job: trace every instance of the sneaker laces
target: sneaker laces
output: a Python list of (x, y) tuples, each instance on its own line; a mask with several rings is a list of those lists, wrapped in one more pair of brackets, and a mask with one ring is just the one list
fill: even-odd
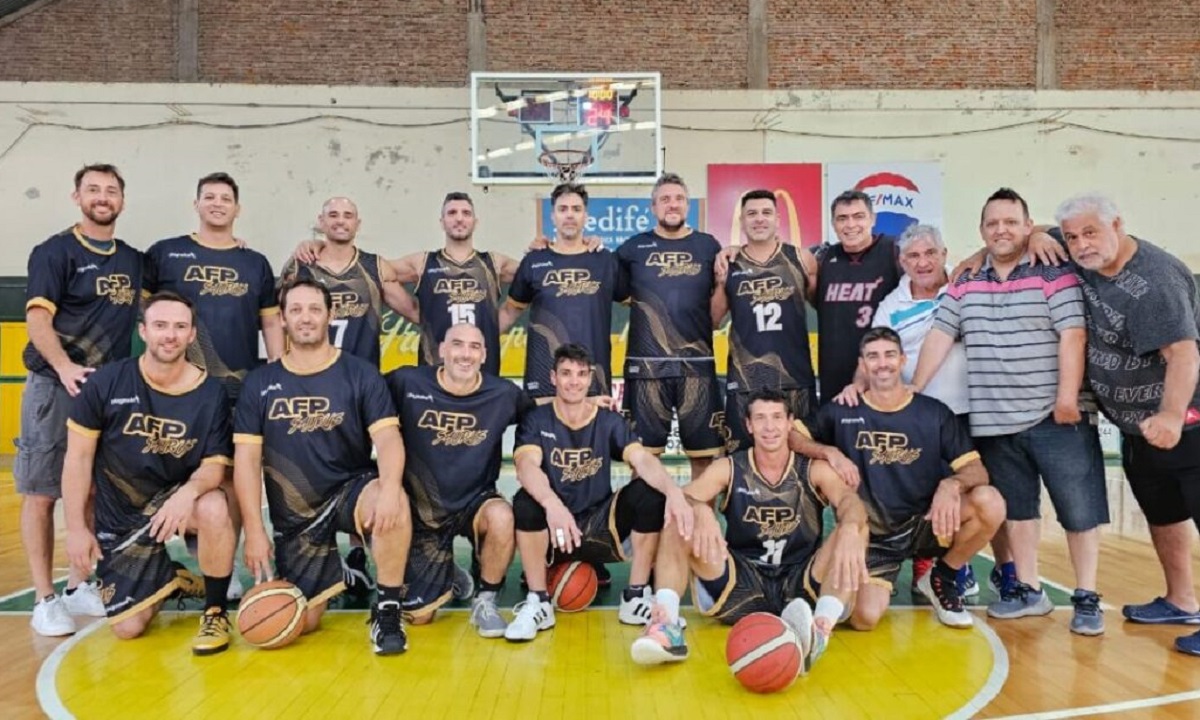
[(472, 614), (478, 614), (484, 619), (489, 619), (493, 617), (499, 617), (498, 609), (493, 598), (485, 597), (481, 595), (475, 598), (472, 609)]
[(1076, 593), (1072, 596), (1071, 601), (1074, 606), (1075, 610), (1081, 614), (1090, 615), (1098, 615), (1100, 612), (1100, 601), (1101, 597), (1098, 593), (1092, 592)]
[(952, 612), (963, 612), (963, 603), (957, 587), (957, 578), (945, 578), (935, 569), (931, 571), (930, 582), (938, 601), (945, 610)]
[(525, 600), (518, 603), (514, 606), (514, 622), (521, 620), (523, 618), (537, 623), (537, 616), (541, 610), (541, 600), (535, 601)]
[(220, 637), (227, 634), (229, 622), (226, 611), (207, 611), (202, 616), (201, 621), (201, 625), (198, 635), (206, 637)]
[(399, 603), (392, 601), (386, 601), (378, 604), (375, 611), (373, 620), (381, 635), (393, 635), (402, 632), (402, 618)]
[(1028, 596), (1034, 592), (1033, 588), (1025, 583), (1017, 581), (1013, 583), (1011, 587), (1005, 591), (1002, 587), (1001, 599), (1005, 601), (1018, 600), (1024, 602)]

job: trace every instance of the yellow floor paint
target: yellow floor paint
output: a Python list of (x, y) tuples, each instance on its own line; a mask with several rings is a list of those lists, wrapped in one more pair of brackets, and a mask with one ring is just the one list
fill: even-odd
[(612, 610), (558, 615), (558, 626), (525, 645), (477, 638), (462, 612), (445, 613), (431, 626), (409, 628), (409, 651), (404, 655), (379, 659), (370, 652), (364, 613), (330, 613), (320, 631), (281, 651), (259, 651), (237, 642), (224, 654), (206, 658), (191, 657), (188, 643), (198, 624), (195, 615), (164, 614), (146, 637), (130, 642), (117, 641), (105, 627), (83, 638), (62, 657), (54, 683), (59, 700), (76, 718), (162, 718), (183, 719), (292, 718), (503, 718), (642, 717), (699, 719), (762, 717), (839, 718), (926, 718), (947, 716), (969, 702), (984, 685), (994, 663), (991, 648), (981, 630), (959, 631), (941, 627), (928, 609), (893, 611), (872, 634), (839, 630), (813, 673), (782, 693), (762, 697), (742, 690), (723, 662), (727, 628), (689, 613), (691, 658), (681, 665), (643, 669), (629, 661), (628, 649), (640, 629), (619, 625)]

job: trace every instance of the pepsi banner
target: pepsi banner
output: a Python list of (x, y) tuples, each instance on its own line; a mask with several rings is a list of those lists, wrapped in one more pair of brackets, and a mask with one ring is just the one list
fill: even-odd
[[(598, 237), (607, 249), (615, 251), (623, 241), (634, 235), (652, 230), (657, 224), (649, 198), (624, 198), (590, 197), (588, 201), (588, 216), (584, 229), (584, 237)], [(542, 198), (538, 201), (538, 235), (554, 239), (555, 233), (552, 217), (552, 206), (549, 198)], [(690, 199), (686, 224), (697, 230), (704, 230), (702, 199)]]
[[(917, 223), (931, 224), (941, 228), (943, 199), (942, 172), (938, 162), (896, 162), (892, 163), (825, 163), (825, 212), (829, 213), (829, 205), (838, 194), (849, 189), (860, 190), (870, 196), (876, 216), (875, 232), (898, 237), (909, 225)], [(829, 231), (828, 238), (836, 243), (836, 237)], [(832, 227), (830, 216), (827, 226)]]

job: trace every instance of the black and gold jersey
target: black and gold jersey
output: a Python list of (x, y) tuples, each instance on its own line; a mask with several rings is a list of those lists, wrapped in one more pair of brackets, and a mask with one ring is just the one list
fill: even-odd
[(380, 337), (384, 307), (382, 285), (379, 269), (380, 258), (376, 255), (356, 249), (354, 260), (341, 273), (334, 273), (317, 264), (301, 264), (291, 259), (280, 275), (284, 283), (292, 278), (309, 279), (321, 283), (329, 290), (333, 301), (332, 316), (329, 331), (332, 345), (379, 367), (381, 358)]
[(442, 250), (426, 253), (416, 286), (415, 293), (420, 307), (421, 335), (417, 362), (422, 365), (439, 365), (438, 348), (448, 329), (456, 324), (469, 323), (479, 328), (484, 337), (486, 350), (483, 372), (495, 376), (500, 372), (499, 317), (500, 283), (494, 260), (489, 252), (475, 252), (460, 264)]
[(789, 567), (808, 562), (822, 543), (824, 499), (811, 484), (808, 459), (796, 454), (791, 454), (788, 466), (777, 483), (773, 484), (760, 474), (755, 464), (753, 448), (729, 455), (731, 466), (730, 482), (721, 505), (726, 521), (726, 538), (728, 549), (751, 561), (765, 574), (776, 575), (785, 573)]

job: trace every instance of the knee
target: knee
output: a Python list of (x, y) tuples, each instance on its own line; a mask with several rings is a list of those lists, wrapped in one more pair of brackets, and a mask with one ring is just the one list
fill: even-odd
[(985, 525), (991, 528), (998, 528), (1004, 521), (1006, 517), (1006, 505), (1003, 497), (994, 486), (980, 486), (971, 491), (970, 502), (976, 514)]
[(52, 496), (37, 494), (24, 494), (22, 498), (23, 507), (28, 508), (35, 512), (47, 514), (52, 514), (58, 499)]
[(131, 640), (140, 637), (145, 631), (150, 618), (144, 618), (138, 615), (110, 625), (114, 635), (121, 640)]
[(194, 510), (195, 520), (198, 527), (213, 529), (228, 527), (230, 523), (229, 507), (225, 494), (219, 491), (211, 491), (203, 494), (195, 501)]
[(851, 615), (848, 622), (851, 628), (860, 631), (869, 631), (874, 629), (881, 620), (886, 608), (869, 607), (857, 605)]
[(513, 534), (515, 522), (513, 508), (506, 502), (495, 501), (490, 503), (484, 508), (483, 521), (483, 529), (488, 537), (511, 538)]
[(319, 627), (325, 608), (324, 604), (317, 607), (310, 607), (305, 614), (304, 626), (303, 634), (308, 634), (316, 631)]
[(423, 614), (410, 616), (408, 619), (409, 624), (415, 626), (431, 624), (436, 614), (435, 612), (429, 612)]

